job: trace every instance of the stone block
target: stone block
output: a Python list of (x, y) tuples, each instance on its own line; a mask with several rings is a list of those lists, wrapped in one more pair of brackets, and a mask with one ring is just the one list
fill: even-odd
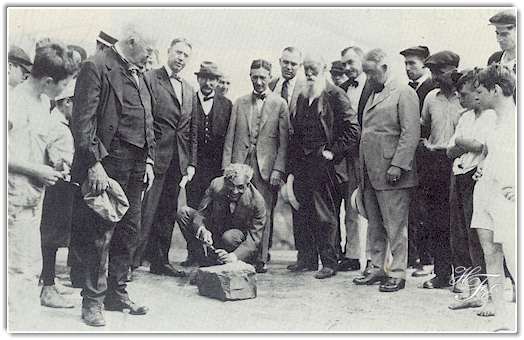
[(225, 301), (251, 299), (256, 297), (257, 292), (256, 285), (256, 273), (254, 267), (241, 261), (237, 262), (208, 267), (199, 268), (197, 272), (196, 281), (200, 296), (201, 295)]

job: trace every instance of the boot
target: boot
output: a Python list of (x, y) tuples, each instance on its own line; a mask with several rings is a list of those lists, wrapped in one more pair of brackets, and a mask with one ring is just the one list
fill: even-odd
[(40, 298), (41, 305), (54, 308), (73, 308), (74, 306), (73, 304), (67, 301), (64, 297), (59, 294), (55, 286), (53, 285), (51, 286), (43, 286), (41, 291)]
[(96, 327), (105, 326), (105, 321), (102, 309), (102, 305), (100, 303), (91, 301), (89, 302), (83, 301), (82, 308), (82, 318), (87, 325)]

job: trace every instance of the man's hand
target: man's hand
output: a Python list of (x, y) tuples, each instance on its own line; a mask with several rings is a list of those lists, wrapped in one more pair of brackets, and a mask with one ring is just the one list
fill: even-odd
[(103, 166), (100, 162), (96, 162), (92, 167), (88, 169), (87, 182), (88, 180), (88, 187), (91, 193), (95, 195), (99, 195), (103, 193), (107, 189), (108, 185), (109, 178)]
[(477, 166), (476, 172), (475, 172), (473, 176), (472, 175), (473, 180), (477, 181), (482, 177), (483, 173), (483, 162), (480, 162)]
[(420, 143), (425, 149), (429, 151), (433, 151), (434, 148), (433, 147), (429, 142), (428, 139), (424, 138), (422, 138), (420, 142)]
[(502, 188), (503, 194), (506, 199), (513, 202), (515, 201), (515, 196), (514, 187), (512, 186), (507, 186)]
[(149, 191), (152, 186), (154, 179), (155, 175), (154, 174), (153, 165), (148, 163), (147, 162), (143, 181), (146, 185), (146, 191)]
[(276, 186), (280, 187), (283, 183), (282, 177), (282, 173), (281, 172), (277, 170), (273, 170), (271, 173), (270, 178), (270, 183), (272, 186)]
[(59, 179), (63, 178), (63, 177), (62, 173), (49, 166), (45, 165), (39, 165), (34, 168), (34, 177), (45, 186), (51, 186), (55, 184), (58, 180)]
[(333, 160), (334, 156), (333, 152), (332, 152), (328, 150), (323, 150), (322, 153), (323, 158), (329, 161)]
[(238, 260), (237, 256), (233, 253), (229, 253), (226, 251), (222, 249), (218, 249), (214, 251), (216, 252), (214, 253), (218, 256), (218, 260), (222, 263), (230, 263), (238, 261)]
[(197, 238), (209, 245), (213, 245), (212, 233), (204, 227), (202, 225), (198, 230), (197, 234)]
[(193, 178), (195, 174), (195, 167), (191, 166), (188, 166), (187, 169), (187, 181), (190, 182)]
[(401, 170), (399, 167), (395, 166), (390, 166), (388, 170), (387, 169), (386, 178), (387, 182), (391, 184), (395, 184), (400, 180), (401, 174)]

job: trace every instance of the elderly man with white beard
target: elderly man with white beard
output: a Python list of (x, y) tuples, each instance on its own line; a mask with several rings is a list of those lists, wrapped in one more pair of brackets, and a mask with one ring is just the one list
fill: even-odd
[(290, 139), (289, 154), (289, 168), (295, 179), (294, 190), (300, 205), (299, 209), (293, 213), (293, 224), (295, 243), (298, 252), (296, 264), (289, 266), (289, 270), (298, 272), (318, 269), (318, 258), (319, 254), (323, 268), (314, 275), (319, 279), (327, 278), (336, 274), (337, 262), (336, 239), (338, 224), (334, 197), (336, 188), (335, 164), (347, 156), (357, 152), (360, 132), (356, 114), (352, 109), (349, 99), (343, 90), (327, 82), (325, 75), (326, 64), (321, 56), (307, 55), (303, 63), (307, 82), (297, 101), (296, 113), (290, 121), (295, 130)]

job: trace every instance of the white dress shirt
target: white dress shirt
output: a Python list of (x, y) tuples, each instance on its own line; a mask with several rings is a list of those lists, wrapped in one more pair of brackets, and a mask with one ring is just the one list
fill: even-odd
[(367, 79), (367, 75), (363, 72), (354, 80), (358, 82), (358, 86), (356, 87), (349, 86), (347, 92), (348, 97), (349, 97), (352, 109), (356, 112), (358, 112), (358, 109), (360, 98), (362, 94), (363, 88)]
[(180, 103), (182, 102), (182, 85), (181, 81), (172, 77), (173, 72), (171, 69), (168, 65), (165, 65), (164, 67), (167, 72), (171, 84), (174, 90), (176, 96)]
[[(210, 94), (207, 96), (205, 96), (200, 89), (197, 93), (198, 97), (205, 115), (209, 115), (213, 105), (215, 93), (214, 91)], [(207, 97), (212, 97), (212, 98), (205, 101), (203, 99)]]
[[(286, 98), (288, 105), (288, 107), (291, 101), (296, 83), (296, 81), (297, 77), (295, 75), (295, 77), (289, 80), (288, 83), (288, 97)], [(283, 83), (287, 80), (286, 79), (282, 77), (280, 77), (275, 87), (273, 92), (281, 96)]]

